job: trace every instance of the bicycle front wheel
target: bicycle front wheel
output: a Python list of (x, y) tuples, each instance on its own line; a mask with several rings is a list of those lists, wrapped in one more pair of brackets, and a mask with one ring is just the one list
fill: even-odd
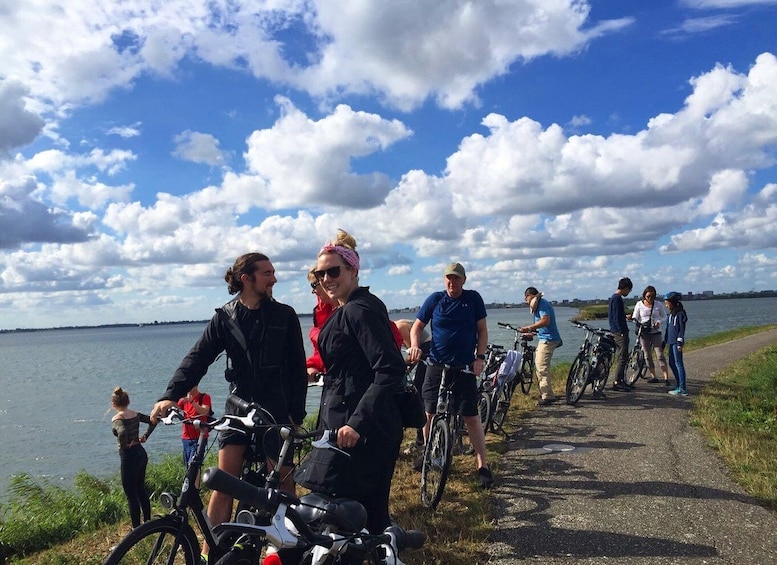
[(146, 522), (134, 529), (114, 548), (105, 561), (105, 565), (198, 565), (200, 557), (200, 547), (195, 534), (190, 525), (181, 518), (176, 516), (167, 516)]
[(421, 475), (421, 496), (422, 504), (428, 508), (436, 508), (442, 496), (444, 490), (452, 460), (452, 454), (451, 435), (449, 425), (445, 418), (436, 416), (432, 422), (426, 447), (424, 451)]
[(572, 405), (576, 404), (582, 395), (589, 379), (591, 368), (589, 361), (578, 356), (574, 361), (569, 372), (566, 387), (566, 400), (567, 404)]
[(644, 353), (640, 347), (636, 347), (632, 352), (627, 364), (625, 380), (628, 385), (634, 385), (639, 378), (644, 378), (647, 368)]

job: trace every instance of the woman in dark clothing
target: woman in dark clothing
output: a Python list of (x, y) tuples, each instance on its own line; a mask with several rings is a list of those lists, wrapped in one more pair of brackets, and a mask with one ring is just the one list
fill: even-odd
[(403, 434), (402, 424), (394, 396), (404, 382), (405, 364), (394, 339), (385, 305), (365, 287), (358, 286), (359, 258), (355, 251), (355, 240), (341, 229), (335, 244), (328, 243), (320, 251), (317, 263), (316, 277), (337, 307), (322, 328), (319, 337), (319, 348), (327, 370), (324, 380), (319, 416), (319, 429), (338, 429), (337, 445), (351, 454), (349, 458), (328, 450), (314, 450), (309, 459), (300, 467), (296, 478), (300, 484), (318, 492), (354, 498), (364, 505), (368, 514), (368, 530), (373, 533), (381, 532), (390, 525), (389, 500), (391, 481)]
[[(131, 520), (133, 528), (140, 525), (140, 516), (142, 509), (143, 521), (149, 521), (151, 514), (150, 499), (145, 487), (145, 478), (148, 459), (147, 454), (141, 444), (145, 442), (155, 428), (148, 415), (137, 412), (128, 408), (130, 402), (128, 393), (118, 386), (114, 391), (112, 397), (112, 407), (117, 412), (112, 419), (112, 433), (117, 437), (121, 462), (121, 479), (123, 489), (128, 501)], [(146, 433), (139, 437), (139, 429), (140, 421), (149, 424)]]

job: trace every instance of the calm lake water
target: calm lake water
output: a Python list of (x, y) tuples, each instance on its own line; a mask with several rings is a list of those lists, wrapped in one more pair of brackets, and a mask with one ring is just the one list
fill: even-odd
[[(203, 324), (100, 329), (55, 330), (0, 334), (0, 443), (3, 454), (0, 458), (0, 500), (5, 498), (9, 478), (14, 474), (27, 473), (55, 484), (70, 485), (75, 474), (81, 470), (105, 478), (118, 470), (119, 460), (110, 425), (110, 397), (114, 387), (121, 386), (129, 390), (132, 408), (148, 413), (181, 360), (202, 332)], [(693, 301), (685, 303), (689, 318), (687, 336), (689, 340), (727, 329), (777, 322), (777, 298)], [(490, 341), (512, 347), (512, 332), (499, 328), (497, 321), (523, 325), (531, 321), (528, 308), (489, 310), (488, 323)], [(571, 361), (583, 336), (582, 332), (567, 323), (578, 309), (556, 307), (556, 315), (565, 345), (554, 354), (554, 362)], [(151, 461), (158, 461), (164, 453), (180, 453), (180, 428), (160, 426), (146, 445)], [(223, 378), (223, 363), (219, 359), (204, 378), (199, 388), (212, 395), (215, 412), (219, 415), (224, 404), (227, 386)], [(320, 389), (312, 386), (308, 396), (308, 412), (317, 411)], [(302, 317), (301, 322), (305, 337), (311, 324), (311, 317)], [(414, 317), (407, 313), (392, 315), (394, 319)]]

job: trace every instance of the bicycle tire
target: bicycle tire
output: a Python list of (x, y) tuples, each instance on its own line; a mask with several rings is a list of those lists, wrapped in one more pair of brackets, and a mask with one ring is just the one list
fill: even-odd
[(625, 382), (629, 385), (633, 385), (641, 378), (643, 378), (647, 370), (647, 365), (645, 359), (644, 353), (640, 347), (633, 350), (627, 364)]
[(466, 455), (471, 455), (474, 451), (474, 447), (471, 442), (469, 436), (468, 429), (464, 421), (464, 417), (459, 414), (454, 415), (455, 445), (456, 450), (459, 454)]
[(612, 356), (609, 354), (600, 354), (598, 358), (597, 367), (597, 373), (592, 383), (592, 390), (596, 392), (600, 392), (604, 391), (612, 365)]
[(478, 409), (480, 419), (484, 432), (489, 428), (492, 415), (492, 406), (491, 395), (484, 391), (479, 394)]
[(520, 384), (523, 394), (528, 395), (531, 389), (533, 381), (534, 367), (528, 360), (524, 359), (522, 362), (519, 375), (520, 379)]
[(573, 363), (570, 369), (567, 380), (566, 389), (566, 403), (570, 405), (576, 404), (579, 400), (588, 384), (591, 368), (589, 361), (578, 356)]
[(510, 393), (510, 385), (504, 385), (503, 387), (499, 388), (495, 391), (496, 400), (494, 404), (492, 421), (491, 422), (491, 431), (495, 433), (501, 432), (509, 409), (511, 396)]
[(139, 564), (154, 565), (158, 564), (181, 565), (199, 565), (200, 555), (200, 546), (192, 527), (180, 517), (171, 515), (146, 522), (135, 528), (112, 550), (105, 561), (105, 565), (134, 565)]
[(440, 503), (452, 461), (452, 451), (450, 427), (446, 419), (436, 415), (432, 422), (426, 447), (424, 451), (421, 475), (421, 497), (422, 503), (425, 507), (434, 509)]

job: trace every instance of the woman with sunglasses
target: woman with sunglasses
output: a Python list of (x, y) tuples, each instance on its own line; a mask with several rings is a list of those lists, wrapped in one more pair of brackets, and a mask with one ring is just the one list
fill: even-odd
[(639, 340), (646, 359), (651, 377), (647, 382), (652, 383), (659, 383), (656, 373), (653, 353), (654, 351), (660, 367), (665, 385), (669, 387), (669, 380), (667, 364), (663, 348), (662, 324), (666, 323), (667, 313), (663, 304), (656, 301), (656, 288), (649, 284), (643, 291), (641, 300), (636, 303), (631, 319), (636, 323), (638, 328), (642, 325), (642, 329), (639, 335)]
[(338, 429), (337, 445), (349, 453), (348, 458), (328, 450), (315, 450), (299, 468), (294, 478), (305, 487), (334, 496), (352, 498), (362, 503), (368, 512), (367, 527), (371, 533), (380, 533), (390, 524), (389, 509), (389, 496), (391, 481), (403, 434), (402, 423), (394, 397), (404, 380), (405, 364), (392, 332), (386, 307), (367, 287), (359, 286), (359, 257), (355, 250), (355, 238), (339, 229), (336, 241), (327, 243), (319, 252), (315, 276), (336, 307), (320, 331), (318, 345), (326, 369), (319, 413), (319, 429)]

